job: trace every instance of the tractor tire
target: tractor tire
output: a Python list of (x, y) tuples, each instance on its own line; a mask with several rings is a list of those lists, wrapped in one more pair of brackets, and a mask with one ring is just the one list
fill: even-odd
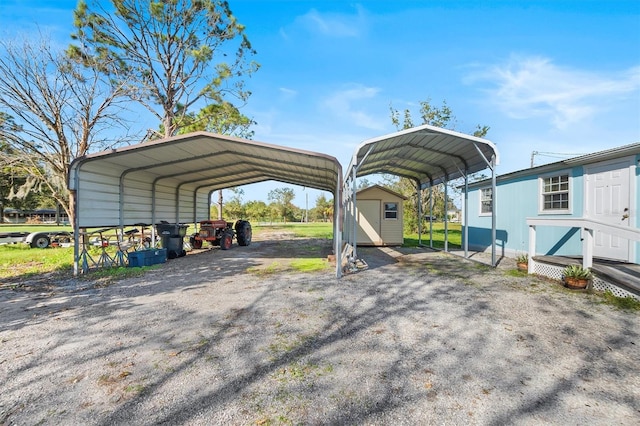
[(222, 237), (219, 241), (221, 251), (222, 250), (227, 250), (231, 248), (233, 239), (233, 234), (229, 232), (225, 232)]
[(235, 226), (236, 236), (237, 241), (239, 246), (248, 246), (251, 244), (252, 236), (252, 231), (251, 224), (247, 221), (241, 220), (236, 222)]
[(45, 234), (38, 234), (33, 237), (31, 241), (30, 246), (32, 248), (41, 248), (43, 249), (49, 247), (50, 243), (50, 238)]

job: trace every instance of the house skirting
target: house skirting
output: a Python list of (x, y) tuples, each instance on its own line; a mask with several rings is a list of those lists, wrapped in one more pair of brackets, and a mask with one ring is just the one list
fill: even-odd
[[(638, 295), (620, 287), (613, 282), (607, 279), (607, 277), (599, 275), (597, 272), (593, 272), (593, 278), (591, 284), (591, 288), (597, 291), (609, 291), (617, 297), (631, 297), (640, 300), (640, 295)], [(534, 266), (534, 274), (544, 276), (561, 282), (565, 266), (555, 265), (539, 261), (535, 261)]]

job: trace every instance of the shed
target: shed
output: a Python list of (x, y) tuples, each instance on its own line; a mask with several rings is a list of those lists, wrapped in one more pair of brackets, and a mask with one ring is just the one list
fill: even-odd
[(377, 246), (402, 245), (404, 241), (403, 234), (403, 202), (406, 197), (379, 185), (374, 185), (356, 192), (358, 201), (356, 209), (357, 215), (357, 244), (362, 245)]

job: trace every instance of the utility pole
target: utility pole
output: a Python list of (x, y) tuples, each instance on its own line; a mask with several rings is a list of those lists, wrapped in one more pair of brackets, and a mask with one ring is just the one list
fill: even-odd
[(548, 157), (557, 158), (561, 158), (559, 159), (574, 157), (583, 155), (587, 155), (583, 153), (562, 153), (546, 152), (532, 151), (531, 156), (531, 161), (530, 165), (532, 169), (534, 166), (534, 158), (536, 155), (540, 155)]

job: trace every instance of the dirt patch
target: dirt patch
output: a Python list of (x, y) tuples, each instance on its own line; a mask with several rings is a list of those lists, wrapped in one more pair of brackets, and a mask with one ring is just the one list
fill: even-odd
[(334, 268), (315, 273), (277, 272), (257, 276), (249, 270), (303, 255), (325, 257), (330, 241), (265, 237), (247, 246), (224, 251), (214, 248), (170, 261), (142, 275), (96, 287), (83, 279), (61, 287), (53, 283), (42, 291), (0, 290), (0, 363), (0, 424), (240, 424), (597, 424), (636, 424), (640, 418), (640, 379), (637, 362), (640, 316), (601, 305), (599, 297), (583, 292), (570, 292), (554, 282), (507, 274), (512, 267), (505, 262), (497, 269), (446, 254), (418, 249), (358, 249), (369, 268), (336, 280)]

